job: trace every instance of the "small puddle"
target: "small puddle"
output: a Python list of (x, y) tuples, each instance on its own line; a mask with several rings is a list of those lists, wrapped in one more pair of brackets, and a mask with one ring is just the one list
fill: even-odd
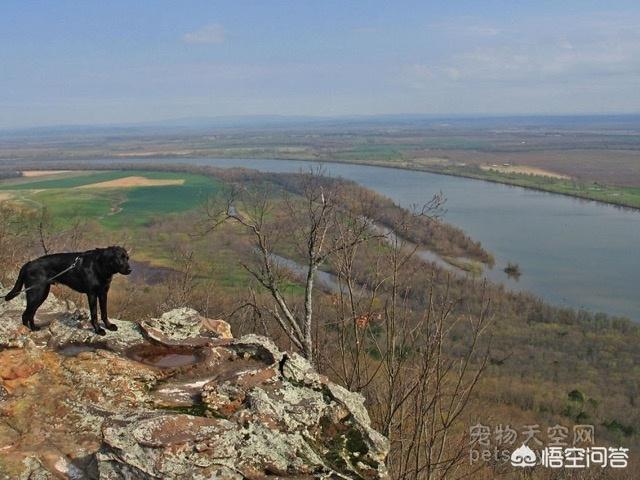
[(197, 364), (203, 359), (203, 355), (199, 349), (177, 346), (173, 347), (158, 345), (151, 345), (143, 344), (129, 349), (126, 353), (127, 357), (138, 362), (158, 368), (164, 369), (177, 368)]
[(151, 363), (155, 366), (159, 368), (171, 368), (185, 366), (194, 364), (198, 362), (198, 357), (194, 354), (190, 354), (170, 353), (165, 355), (159, 355), (151, 359)]
[(82, 352), (94, 352), (101, 347), (97, 345), (74, 344), (70, 344), (65, 346), (58, 349), (57, 350), (58, 353), (64, 356), (70, 357), (75, 356)]

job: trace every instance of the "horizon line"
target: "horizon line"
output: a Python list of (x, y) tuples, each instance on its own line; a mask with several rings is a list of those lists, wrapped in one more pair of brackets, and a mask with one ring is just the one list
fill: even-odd
[[(398, 119), (405, 118), (437, 120), (492, 119), (560, 118), (609, 117), (631, 117), (640, 116), (640, 111), (635, 112), (613, 112), (533, 113), (445, 113), (441, 114), (427, 113), (393, 113), (325, 115), (303, 114), (248, 114), (182, 117), (174, 117), (155, 120), (126, 121), (102, 123), (67, 123), (9, 127), (0, 127), (1, 133), (34, 131), (36, 130), (122, 128), (169, 128), (174, 127), (185, 128), (207, 128), (207, 125), (181, 125), (180, 122), (205, 122), (263, 121), (266, 127), (269, 121), (294, 121), (298, 120), (317, 121), (345, 121), (370, 120), (390, 118)], [(220, 125), (214, 127), (219, 128), (229, 128), (240, 127), (240, 125)]]

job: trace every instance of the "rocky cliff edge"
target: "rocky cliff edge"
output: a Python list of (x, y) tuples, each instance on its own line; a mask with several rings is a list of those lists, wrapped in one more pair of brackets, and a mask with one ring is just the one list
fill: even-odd
[(84, 312), (51, 296), (37, 314), (40, 332), (31, 332), (21, 325), (22, 299), (0, 304), (0, 478), (19, 479), (252, 479), (285, 478), (377, 479), (388, 478), (384, 462), (388, 451), (388, 441), (373, 429), (361, 396), (348, 391), (315, 372), (308, 362), (297, 354), (282, 353), (269, 339), (251, 334), (234, 340), (228, 325), (224, 321), (207, 319), (186, 308), (168, 312), (158, 318), (138, 323), (114, 320), (119, 329), (102, 337), (93, 334)]

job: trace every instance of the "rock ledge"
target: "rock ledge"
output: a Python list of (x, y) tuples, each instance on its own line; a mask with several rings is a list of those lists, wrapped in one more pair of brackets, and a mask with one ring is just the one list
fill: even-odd
[(269, 339), (251, 334), (234, 340), (226, 321), (205, 319), (190, 309), (175, 310), (140, 324), (115, 320), (119, 330), (104, 337), (93, 335), (83, 312), (68, 313), (69, 307), (51, 296), (39, 313), (37, 322), (45, 327), (34, 334), (20, 325), (21, 301), (0, 304), (0, 477), (34, 479), (64, 478), (83, 479), (245, 479), (286, 478), (387, 479), (385, 463), (389, 442), (372, 427), (361, 396), (337, 385), (315, 372), (309, 363), (297, 354), (284, 354)]

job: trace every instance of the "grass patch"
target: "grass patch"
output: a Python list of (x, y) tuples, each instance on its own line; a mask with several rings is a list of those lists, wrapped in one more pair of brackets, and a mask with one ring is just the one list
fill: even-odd
[(348, 150), (341, 151), (336, 153), (335, 157), (343, 161), (370, 160), (382, 160), (387, 161), (401, 159), (401, 154), (399, 150), (393, 146), (387, 145), (360, 145)]

